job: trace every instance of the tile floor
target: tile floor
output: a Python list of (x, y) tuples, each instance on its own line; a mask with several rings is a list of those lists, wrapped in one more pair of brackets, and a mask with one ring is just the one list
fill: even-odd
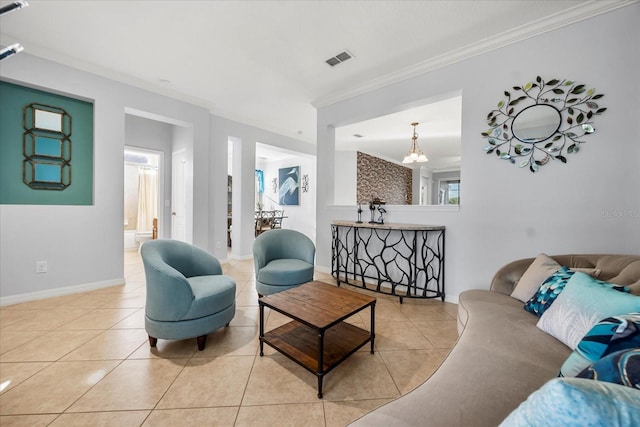
[[(258, 356), (258, 307), (251, 261), (231, 261), (223, 266), (225, 273), (237, 281), (237, 312), (229, 327), (210, 333), (205, 351), (197, 351), (195, 339), (180, 341), (159, 340), (157, 349), (150, 349), (144, 329), (145, 284), (142, 264), (137, 252), (126, 252), (125, 257), (126, 285), (77, 294), (0, 307), (0, 422), (1, 426), (167, 426), (171, 425), (260, 426), (343, 426), (363, 414), (415, 388), (435, 370), (457, 338), (454, 305), (437, 301), (405, 300), (401, 306), (397, 299), (377, 294), (375, 355), (370, 355), (367, 345), (324, 378), (324, 399), (318, 400), (315, 376), (265, 345), (265, 357)], [(276, 312), (267, 312), (267, 330), (288, 320)], [(369, 312), (365, 311), (349, 319), (355, 324), (367, 328)], [(330, 276), (317, 272), (316, 279), (334, 283)]]

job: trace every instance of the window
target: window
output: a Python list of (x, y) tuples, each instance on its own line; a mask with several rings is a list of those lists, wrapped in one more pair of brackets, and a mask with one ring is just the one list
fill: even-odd
[(460, 187), (460, 180), (441, 180), (439, 187), (439, 199), (438, 201), (440, 205), (460, 205), (460, 197), (459, 193)]

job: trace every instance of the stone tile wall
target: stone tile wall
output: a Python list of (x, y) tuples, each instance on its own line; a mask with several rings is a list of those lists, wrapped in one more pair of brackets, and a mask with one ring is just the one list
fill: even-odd
[(360, 152), (357, 152), (357, 199), (359, 204), (367, 204), (373, 197), (377, 197), (391, 205), (401, 205), (412, 204), (412, 169)]

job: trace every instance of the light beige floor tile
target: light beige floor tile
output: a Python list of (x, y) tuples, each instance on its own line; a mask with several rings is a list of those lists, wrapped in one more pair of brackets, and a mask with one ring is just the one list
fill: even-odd
[[(425, 380), (433, 360), (448, 355), (449, 347), (433, 349), (431, 342), (439, 346), (450, 345), (452, 332), (457, 337), (455, 319), (458, 306), (436, 300), (406, 300), (400, 305), (397, 298), (347, 286), (342, 287), (377, 298), (376, 329), (382, 350), (370, 355), (368, 345), (324, 377), (324, 400), (317, 399), (317, 377), (266, 345), (264, 358), (257, 356), (259, 315), (252, 260), (231, 260), (222, 267), (236, 280), (238, 309), (231, 326), (210, 333), (205, 351), (197, 351), (196, 340), (159, 340), (157, 348), (151, 349), (144, 331), (144, 298), (146, 287), (143, 267), (137, 250), (125, 253), (125, 284), (83, 293), (17, 304), (0, 309), (0, 383), (11, 381), (1, 395), (0, 422), (1, 426), (46, 425), (55, 420), (54, 425), (139, 425), (146, 419), (145, 425), (233, 425), (237, 416), (238, 425), (312, 425), (341, 426), (400, 394), (398, 388), (404, 390)], [(234, 396), (244, 380), (243, 409), (237, 406), (211, 407), (220, 384), (232, 384)], [(268, 330), (289, 321), (287, 317), (265, 308), (265, 324)], [(368, 311), (349, 318), (350, 323), (368, 330), (370, 317)], [(240, 378), (235, 378), (238, 369), (223, 366), (233, 360), (251, 360), (249, 372), (242, 362)], [(422, 338), (430, 344), (429, 349), (392, 351), (384, 347), (414, 347)], [(408, 318), (421, 336), (411, 344), (411, 328), (397, 329)], [(187, 407), (178, 409), (153, 409), (164, 396), (167, 402)], [(115, 357), (111, 360), (46, 362), (61, 359)], [(316, 279), (335, 285), (335, 278), (316, 272)], [(213, 384), (216, 377), (225, 377), (230, 371), (234, 378)]]
[(258, 307), (236, 307), (236, 312), (234, 317), (230, 323), (230, 326), (259, 326), (259, 311)]
[(43, 427), (48, 425), (59, 415), (55, 414), (47, 414), (43, 415), (27, 415), (5, 416), (0, 416), (0, 424), (4, 427)]
[(449, 320), (447, 321), (426, 321), (414, 322), (415, 325), (422, 334), (437, 348), (441, 348), (446, 349), (450, 348), (454, 345), (458, 338), (456, 322), (455, 320)]
[(96, 309), (72, 321), (65, 324), (61, 329), (71, 330), (94, 329), (107, 329), (112, 327), (138, 310), (135, 309)]
[(444, 302), (444, 310), (451, 316), (455, 319), (457, 319), (458, 305), (456, 304)]
[(158, 409), (224, 406), (236, 406), (240, 405), (255, 356), (234, 356), (226, 357), (191, 359), (185, 368), (171, 386), (157, 406)]
[(366, 352), (357, 352), (325, 376), (323, 388), (324, 399), (330, 401), (394, 398), (400, 395), (388, 370), (379, 355)]
[[(403, 314), (398, 305), (393, 303), (386, 300), (382, 300), (378, 299), (375, 308), (375, 315), (376, 321), (382, 322), (385, 321), (408, 321), (409, 319)], [(361, 316), (369, 316), (368, 310), (361, 313)]]
[(2, 330), (0, 333), (0, 354), (2, 354), (28, 342), (33, 340), (47, 333), (47, 331), (16, 331)]
[(79, 413), (70, 413), (62, 414), (49, 426), (53, 427), (81, 427), (90, 426), (95, 427), (102, 426), (107, 427), (111, 426), (116, 427), (138, 427), (144, 422), (150, 411), (122, 411), (118, 412), (101, 412)]
[(0, 363), (0, 394), (5, 393), (19, 384), (50, 365), (53, 362), (31, 362), (29, 363)]
[(232, 427), (234, 425), (238, 411), (238, 407), (222, 407), (218, 408), (201, 408), (187, 409), (153, 410), (143, 425), (145, 427), (185, 427), (198, 426), (221, 427)]
[(65, 356), (60, 360), (96, 360), (125, 359), (141, 346), (142, 343), (148, 342), (148, 336), (143, 329), (112, 329), (103, 332), (91, 340)]
[(97, 336), (102, 331), (96, 330), (72, 331), (56, 330), (47, 333), (7, 352), (0, 355), (0, 362), (55, 361)]
[(140, 308), (132, 314), (121, 321), (115, 324), (112, 329), (145, 329), (145, 312), (144, 308)]
[(239, 307), (247, 307), (249, 306), (258, 307), (258, 293), (254, 290), (247, 291), (243, 291), (236, 295), (236, 305)]
[(106, 411), (125, 410), (136, 410), (153, 409), (183, 368), (186, 361), (185, 359), (173, 359), (169, 360), (155, 359), (143, 359), (139, 360), (125, 360), (115, 369), (101, 381), (72, 405), (66, 412)]
[(409, 304), (405, 299), (405, 303), (399, 306), (400, 310), (409, 320), (414, 321), (439, 320), (455, 320), (455, 317), (450, 315), (444, 307), (446, 303), (438, 302), (433, 302), (432, 300), (422, 301), (417, 301), (417, 303)]
[(75, 308), (82, 308), (93, 309), (98, 308), (102, 306), (114, 298), (114, 296), (108, 293), (101, 292), (95, 291), (86, 293), (80, 294), (78, 298), (73, 299), (63, 304), (60, 308), (64, 308), (68, 309)]
[(226, 356), (256, 355), (259, 344), (258, 338), (259, 332), (258, 327), (252, 326), (245, 327), (243, 326), (231, 326), (218, 329), (208, 334), (206, 346), (203, 351), (198, 351), (192, 356), (195, 358), (205, 357)]
[(412, 322), (377, 322), (375, 333), (375, 345), (376, 349), (383, 350), (412, 349), (431, 349), (435, 347), (424, 337)]
[(71, 294), (31, 301), (30, 301), (9, 306), (1, 308), (2, 310), (7, 309), (15, 309), (28, 310), (39, 309), (37, 310), (46, 309), (56, 309), (60, 308), (60, 306), (80, 297), (80, 294)]
[(382, 405), (392, 400), (390, 399), (372, 399), (370, 400), (353, 400), (340, 402), (324, 401), (325, 422), (326, 427), (343, 427), (365, 414)]
[(15, 323), (23, 323), (31, 318), (36, 311), (30, 309), (6, 308), (2, 308), (0, 311), (0, 329), (7, 330), (7, 328)]
[(324, 427), (324, 412), (322, 402), (316, 403), (290, 404), (260, 406), (242, 406), (239, 411), (237, 420), (235, 424), (236, 427), (251, 427), (255, 426), (268, 427), (297, 427), (301, 426), (308, 427)]
[(104, 303), (100, 308), (135, 308), (139, 309), (144, 307), (146, 302), (146, 292), (132, 292), (125, 294), (120, 294), (113, 296)]
[[(265, 331), (271, 330), (288, 323), (292, 321), (291, 318), (273, 310), (268, 311), (268, 316), (265, 323)], [(265, 311), (265, 316), (267, 313), (267, 311)]]
[(380, 351), (379, 354), (383, 360), (401, 394), (407, 393), (425, 381), (434, 372), (444, 359), (444, 357), (437, 348), (432, 350), (411, 350), (389, 351)]
[(133, 353), (127, 359), (179, 359), (190, 358), (198, 351), (196, 338), (189, 338), (191, 339), (177, 340), (172, 340), (158, 339), (156, 347), (152, 348), (148, 342), (144, 343)]
[[(56, 362), (2, 395), (2, 404), (0, 408), (1, 415), (21, 414), (61, 413), (88, 390), (97, 383), (117, 365), (118, 361), (82, 361), (80, 362)], [(29, 396), (28, 400), (25, 396)]]
[[(88, 309), (70, 309), (68, 310), (6, 310), (11, 313), (15, 312), (16, 314), (20, 313), (21, 319), (15, 322), (11, 321), (5, 325), (3, 320), (2, 330), (20, 330), (24, 331), (33, 330), (53, 330), (82, 316), (90, 312)], [(3, 314), (6, 311), (2, 310)]]
[(316, 376), (282, 355), (278, 353), (261, 357), (256, 357), (241, 406), (254, 405), (313, 402), (317, 402), (317, 380)]

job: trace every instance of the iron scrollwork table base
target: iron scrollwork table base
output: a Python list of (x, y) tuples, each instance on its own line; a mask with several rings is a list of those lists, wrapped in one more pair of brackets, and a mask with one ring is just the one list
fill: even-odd
[(406, 224), (362, 224), (350, 221), (336, 221), (332, 225), (332, 274), (339, 286), (343, 283), (399, 297), (401, 304), (404, 298), (438, 298), (445, 299), (444, 274), (445, 226)]

